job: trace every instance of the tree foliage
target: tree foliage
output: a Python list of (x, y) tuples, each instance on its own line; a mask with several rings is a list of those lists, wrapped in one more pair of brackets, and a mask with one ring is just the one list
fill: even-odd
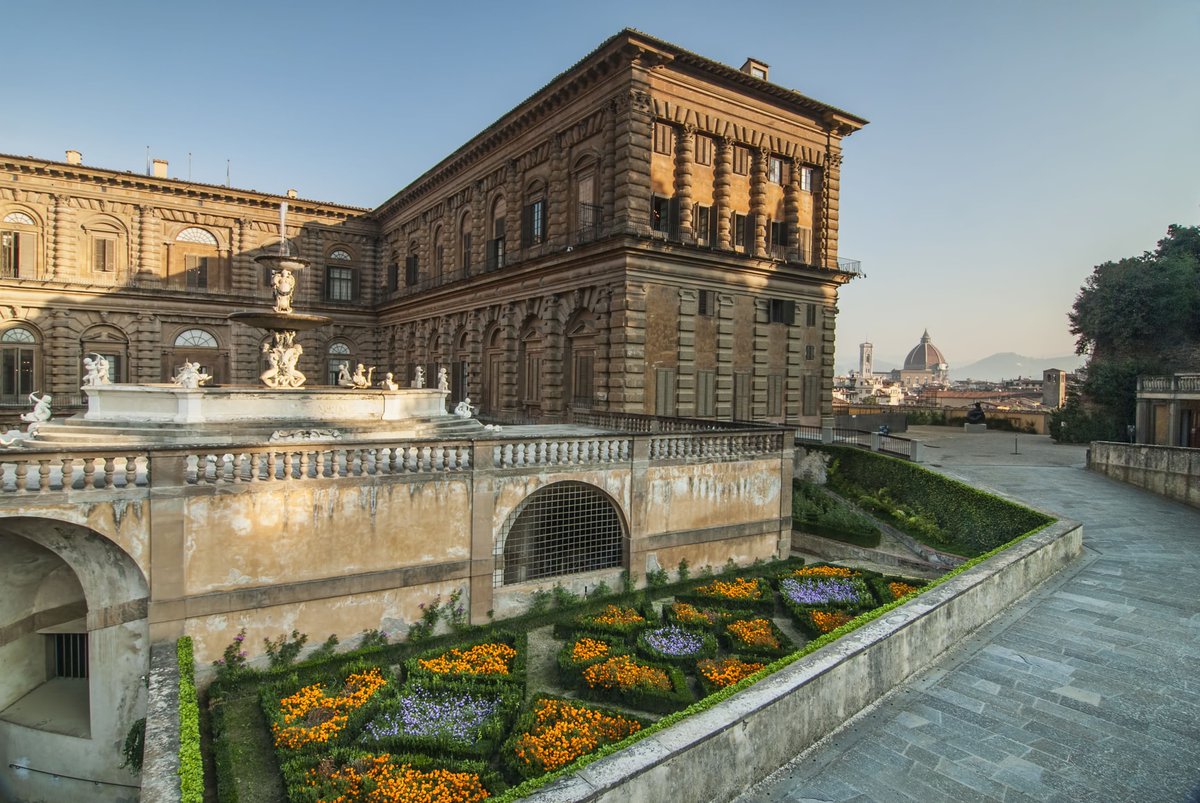
[(1081, 398), (1070, 403), (1051, 420), (1051, 434), (1061, 440), (1124, 438), (1124, 428), (1134, 421), (1137, 376), (1166, 373), (1186, 367), (1179, 364), (1180, 347), (1200, 339), (1200, 227), (1171, 226), (1154, 251), (1096, 266), (1081, 289), (1068, 316), (1072, 334), (1077, 335), (1077, 353), (1090, 355)]

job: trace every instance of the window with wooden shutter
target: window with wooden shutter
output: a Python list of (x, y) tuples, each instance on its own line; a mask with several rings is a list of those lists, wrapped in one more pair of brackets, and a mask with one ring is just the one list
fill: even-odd
[(799, 227), (796, 232), (797, 242), (797, 249), (799, 253), (799, 261), (805, 264), (814, 264), (814, 257), (812, 247), (812, 232), (811, 228)]
[(695, 159), (698, 165), (711, 165), (713, 161), (714, 144), (713, 140), (709, 137), (701, 135), (695, 135)]
[(752, 375), (748, 372), (735, 372), (734, 377), (733, 409), (732, 414), (733, 420), (747, 421), (751, 419), (752, 401)]
[(733, 173), (740, 175), (748, 175), (749, 171), (750, 153), (748, 149), (736, 144), (733, 148), (732, 160)]
[(696, 375), (696, 387), (695, 414), (700, 417), (712, 417), (715, 412), (715, 372), (710, 370), (699, 370)]
[(820, 402), (820, 392), (819, 377), (813, 376), (805, 376), (803, 379), (803, 400), (802, 404), (803, 410), (803, 415), (808, 416), (818, 415)]
[(93, 253), (92, 268), (94, 272), (115, 272), (116, 241), (109, 237), (93, 237)]
[(657, 122), (654, 125), (654, 149), (656, 153), (665, 154), (669, 155), (673, 153), (674, 137), (674, 130), (670, 125)]
[(780, 374), (770, 374), (767, 378), (767, 393), (766, 416), (773, 418), (783, 417), (784, 412), (784, 376)]
[(655, 401), (655, 414), (661, 416), (675, 416), (675, 407), (676, 371), (672, 369), (656, 369)]
[(779, 323), (787, 325), (793, 325), (795, 317), (795, 302), (791, 300), (777, 299), (769, 299), (769, 323)]
[(193, 255), (185, 255), (185, 286), (189, 289), (208, 289), (208, 280), (209, 258)]

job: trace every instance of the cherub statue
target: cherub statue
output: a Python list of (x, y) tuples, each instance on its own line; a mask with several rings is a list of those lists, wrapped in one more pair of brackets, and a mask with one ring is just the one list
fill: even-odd
[(83, 386), (87, 387), (111, 383), (109, 362), (104, 356), (97, 353), (92, 353), (83, 359), (83, 364), (85, 371), (85, 375), (83, 379)]
[(52, 395), (45, 393), (40, 396), (35, 392), (31, 392), (28, 397), (33, 404), (33, 409), (27, 413), (21, 414), (20, 419), (25, 422), (36, 425), (47, 421), (52, 417), (51, 404)]
[(274, 272), (272, 278), (272, 287), (275, 298), (274, 311), (281, 313), (292, 312), (292, 300), (296, 282), (294, 275), (290, 270), (284, 268)]
[(438, 369), (438, 390), (444, 392), (450, 392), (450, 387), (447, 370), (445, 367), (440, 366)]
[(392, 372), (387, 372), (384, 379), (380, 384), (380, 388), (391, 391), (395, 391), (399, 389), (398, 384), (394, 381)]
[(423, 366), (416, 366), (414, 374), (413, 388), (424, 388), (426, 381), (425, 370)]
[(186, 359), (184, 364), (174, 379), (174, 384), (186, 389), (196, 389), (208, 381), (213, 377), (203, 372), (199, 363), (188, 361)]
[(362, 363), (359, 363), (352, 377), (353, 387), (360, 389), (371, 387), (372, 381), (372, 376), (375, 368), (366, 369)]
[(352, 377), (347, 364), (343, 363), (339, 368), (337, 384), (342, 387), (355, 387), (355, 382), (353, 377)]
[(469, 397), (466, 397), (457, 404), (454, 411), (454, 415), (463, 419), (467, 419), (472, 417), (477, 408), (472, 405)]

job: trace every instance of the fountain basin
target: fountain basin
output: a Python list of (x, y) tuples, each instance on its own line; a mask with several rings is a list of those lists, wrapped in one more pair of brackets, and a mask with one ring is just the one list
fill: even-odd
[(332, 317), (313, 314), (290, 312), (259, 311), (261, 312), (242, 312), (229, 314), (227, 319), (269, 331), (306, 331), (322, 327), (332, 322)]

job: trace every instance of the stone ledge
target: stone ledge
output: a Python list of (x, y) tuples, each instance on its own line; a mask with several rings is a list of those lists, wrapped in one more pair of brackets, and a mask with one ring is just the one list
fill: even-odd
[(724, 701), (653, 736), (635, 746), (595, 762), (579, 773), (551, 784), (525, 799), (538, 802), (583, 801), (670, 800), (678, 802), (730, 799), (775, 771), (906, 679), (935, 661), (937, 657), (1072, 562), (1082, 552), (1082, 524), (1062, 519), (1020, 543)]

